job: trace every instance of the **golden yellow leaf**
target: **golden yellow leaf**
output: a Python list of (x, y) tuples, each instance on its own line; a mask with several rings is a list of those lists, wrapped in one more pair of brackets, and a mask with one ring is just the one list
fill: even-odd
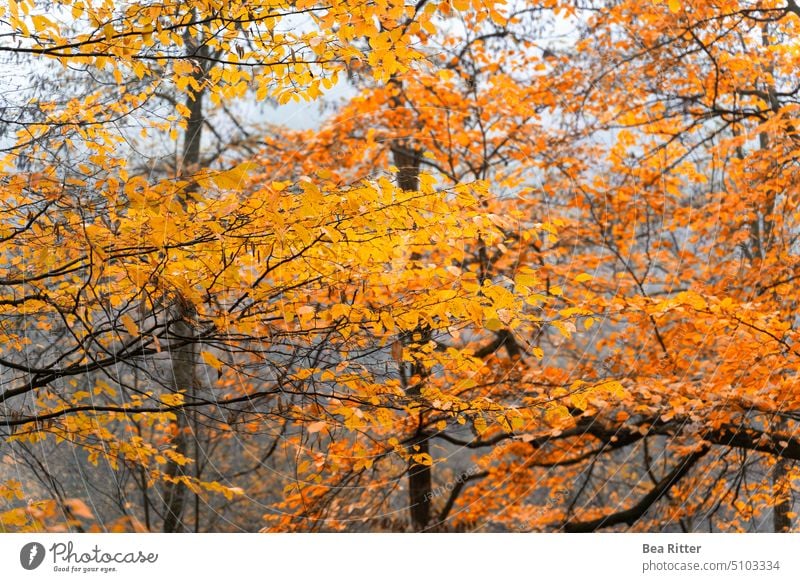
[(122, 323), (126, 330), (129, 335), (134, 336), (139, 335), (139, 329), (133, 318), (127, 314), (123, 314), (120, 318), (120, 322)]
[(223, 362), (218, 359), (215, 355), (208, 351), (201, 351), (201, 358), (204, 363), (220, 371), (223, 366)]
[(214, 175), (212, 179), (220, 189), (237, 190), (243, 187), (245, 176), (258, 165), (253, 162), (244, 162), (231, 169)]

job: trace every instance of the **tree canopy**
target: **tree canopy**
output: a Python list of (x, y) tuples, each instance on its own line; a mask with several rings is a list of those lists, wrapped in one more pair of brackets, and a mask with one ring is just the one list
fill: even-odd
[[(1, 531), (789, 531), (796, 527), (800, 410), (797, 295), (800, 220), (798, 208), (799, 8), (795, 1), (415, 0), (267, 1), (10, 0), (0, 8), (0, 56), (6, 88), (0, 91), (0, 503)], [(291, 103), (327, 108), (307, 130), (280, 123)]]

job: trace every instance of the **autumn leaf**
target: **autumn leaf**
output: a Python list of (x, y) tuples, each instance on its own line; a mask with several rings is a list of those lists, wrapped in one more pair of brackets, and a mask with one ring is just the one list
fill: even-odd
[(217, 358), (214, 354), (208, 351), (201, 351), (201, 358), (205, 364), (209, 365), (217, 370), (221, 370), (223, 366), (223, 362)]
[(318, 433), (323, 430), (327, 427), (327, 423), (324, 421), (318, 421), (310, 423), (306, 426), (306, 431), (310, 434)]
[(85, 519), (94, 519), (94, 515), (87, 505), (82, 500), (75, 498), (65, 499), (64, 503), (65, 507), (74, 515)]

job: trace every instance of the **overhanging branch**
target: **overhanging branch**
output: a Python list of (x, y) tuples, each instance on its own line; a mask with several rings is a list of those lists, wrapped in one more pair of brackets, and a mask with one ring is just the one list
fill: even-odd
[(589, 533), (604, 528), (620, 524), (632, 525), (645, 514), (647, 510), (665, 495), (671, 487), (681, 480), (691, 469), (709, 450), (709, 446), (703, 446), (701, 449), (683, 458), (673, 470), (668, 474), (635, 505), (625, 510), (607, 515), (594, 520), (574, 522), (566, 522), (562, 527), (563, 531), (571, 533)]

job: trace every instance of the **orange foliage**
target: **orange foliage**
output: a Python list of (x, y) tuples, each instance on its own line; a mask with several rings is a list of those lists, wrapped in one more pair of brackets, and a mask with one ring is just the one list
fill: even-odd
[[(121, 511), (93, 506), (68, 484), (36, 486), (0, 476), (0, 528), (145, 530), (161, 528), (160, 488), (177, 487), (198, 502), (178, 518), (185, 530), (353, 531), (410, 530), (593, 531), (604, 528), (644, 530), (789, 530), (794, 522), (792, 495), (800, 461), (797, 329), (798, 209), (798, 8), (793, 2), (599, 1), (586, 9), (558, 1), (303, 2), (69, 2), (72, 26), (50, 17), (34, 0), (12, 0), (1, 16), (24, 42), (9, 51), (37, 66), (51, 62), (79, 71), (54, 95), (35, 98), (16, 122), (0, 176), (0, 379), (2, 447), (14, 464), (36, 443), (51, 455), (75, 454), (88, 473), (117, 482)], [(312, 130), (242, 124), (232, 104), (316, 100), (337, 83), (347, 83), (355, 94)], [(158, 142), (185, 146), (165, 167), (145, 169), (142, 151)], [(170, 384), (169, 368), (186, 348), (196, 355), (189, 386)], [(193, 138), (203, 147), (201, 159), (186, 153)], [(229, 136), (215, 126), (233, 120)]]

